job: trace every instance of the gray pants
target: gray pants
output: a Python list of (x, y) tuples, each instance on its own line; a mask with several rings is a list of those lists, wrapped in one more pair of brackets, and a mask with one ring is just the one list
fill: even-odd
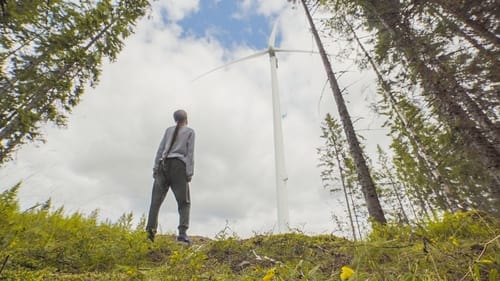
[(170, 187), (171, 187), (178, 205), (179, 219), (179, 224), (178, 229), (180, 235), (186, 234), (186, 232), (189, 226), (190, 206), (190, 197), (189, 186), (187, 180), (185, 164), (182, 160), (176, 159), (166, 159), (160, 163), (159, 170), (155, 177), (153, 187), (151, 203), (146, 229), (156, 233), (158, 225), (158, 216), (160, 207), (163, 202)]

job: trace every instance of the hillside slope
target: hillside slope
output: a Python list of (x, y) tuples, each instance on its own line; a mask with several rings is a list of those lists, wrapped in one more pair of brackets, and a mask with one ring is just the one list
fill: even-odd
[(292, 233), (276, 235), (260, 235), (247, 239), (241, 239), (235, 234), (222, 231), (213, 239), (194, 236), (192, 245), (177, 243), (174, 235), (158, 235), (155, 244), (146, 239), (143, 219), (137, 227), (131, 226), (132, 214), (125, 214), (117, 223), (98, 223), (97, 213), (87, 216), (77, 213), (67, 216), (62, 208), (52, 211), (48, 202), (28, 211), (20, 212), (14, 189), (0, 194), (0, 280), (195, 280), (342, 280), (409, 280), (498, 280), (500, 265), (500, 223), (498, 219), (476, 211), (445, 214), (439, 219), (409, 226), (391, 225), (375, 228), (365, 240), (356, 242), (329, 235), (310, 236), (299, 233)]

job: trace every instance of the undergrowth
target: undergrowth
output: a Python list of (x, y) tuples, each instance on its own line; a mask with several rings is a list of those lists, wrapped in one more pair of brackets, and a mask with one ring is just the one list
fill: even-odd
[(213, 239), (193, 236), (193, 243), (188, 246), (176, 242), (173, 235), (159, 235), (154, 243), (149, 242), (144, 231), (144, 218), (136, 227), (132, 225), (132, 214), (125, 214), (116, 222), (98, 223), (97, 212), (89, 215), (78, 213), (66, 215), (62, 207), (53, 211), (49, 201), (25, 211), (20, 211), (17, 196), (18, 186), (0, 194), (0, 280), (152, 280), (319, 280), (387, 280), (480, 280), (497, 281), (500, 268), (499, 234), (500, 224), (498, 219), (477, 211), (444, 214), (441, 218), (409, 226), (391, 224), (375, 227), (366, 240), (355, 242), (330, 235), (309, 236), (299, 233), (257, 235), (247, 240), (222, 232)]

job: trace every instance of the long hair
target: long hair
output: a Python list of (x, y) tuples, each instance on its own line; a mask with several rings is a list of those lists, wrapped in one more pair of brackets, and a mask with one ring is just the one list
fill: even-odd
[(173, 145), (177, 137), (179, 129), (180, 128), (182, 123), (187, 119), (187, 115), (186, 111), (182, 110), (178, 110), (174, 112), (174, 120), (177, 122), (176, 126), (167, 154), (168, 157), (168, 154), (172, 148)]
[(167, 157), (168, 156), (168, 152), (170, 152), (178, 134), (179, 129), (181, 126), (180, 127), (181, 122), (177, 122), (177, 124), (175, 128), (173, 136), (170, 144), (169, 149), (167, 153)]

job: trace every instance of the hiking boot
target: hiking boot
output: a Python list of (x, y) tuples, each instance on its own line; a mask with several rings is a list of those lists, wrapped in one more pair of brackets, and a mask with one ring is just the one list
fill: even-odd
[(155, 231), (154, 231), (150, 229), (147, 230), (148, 238), (150, 240), (152, 241), (150, 242), (154, 242), (155, 236)]
[(190, 244), (191, 242), (191, 241), (187, 235), (183, 234), (182, 234), (178, 236), (177, 237), (177, 241), (186, 243)]

